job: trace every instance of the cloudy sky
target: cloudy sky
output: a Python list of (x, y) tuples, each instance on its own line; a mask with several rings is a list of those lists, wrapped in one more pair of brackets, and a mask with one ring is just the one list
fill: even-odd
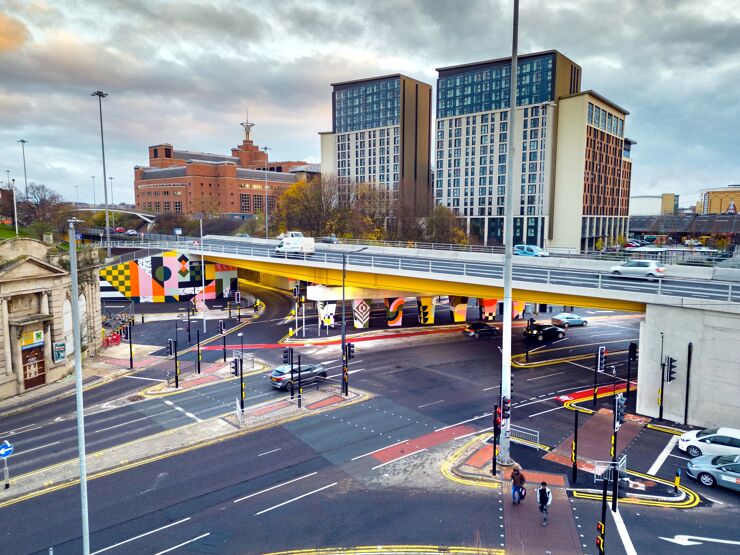
[[(98, 203), (103, 197), (97, 102), (89, 92), (100, 89), (111, 95), (103, 101), (108, 176), (113, 176), (115, 201), (133, 201), (133, 165), (146, 163), (147, 145), (170, 141), (177, 148), (225, 153), (241, 140), (240, 122), (248, 108), (256, 143), (272, 147), (271, 158), (319, 161), (318, 131), (330, 130), (330, 82), (400, 72), (434, 84), (437, 67), (510, 55), (511, 0), (0, 0), (0, 179), (4, 182), (7, 168), (21, 185), (24, 179), (19, 138), (25, 138), (29, 181), (48, 184), (73, 201), (78, 184), (80, 200), (92, 200), (91, 176), (96, 175)], [(556, 48), (583, 66), (583, 89), (594, 89), (630, 111), (626, 134), (638, 142), (634, 150), (633, 194), (681, 193), (681, 205), (694, 203), (700, 189), (740, 182), (740, 0), (521, 0), (519, 53)]]

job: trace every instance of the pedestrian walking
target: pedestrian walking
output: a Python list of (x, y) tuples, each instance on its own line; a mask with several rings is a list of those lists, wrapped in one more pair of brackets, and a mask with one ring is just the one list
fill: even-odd
[(521, 466), (517, 465), (513, 468), (511, 476), (512, 484), (512, 499), (514, 505), (519, 504), (524, 498), (526, 494), (526, 490), (524, 487), (525, 481), (525, 477), (521, 470)]
[(543, 516), (543, 521), (542, 526), (546, 526), (548, 522), (548, 508), (552, 502), (552, 495), (551, 491), (547, 486), (546, 482), (543, 481), (538, 489), (538, 497), (539, 509)]

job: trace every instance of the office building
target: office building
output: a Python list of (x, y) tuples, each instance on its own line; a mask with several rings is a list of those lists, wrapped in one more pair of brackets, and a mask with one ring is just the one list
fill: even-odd
[(339, 186), (340, 202), (348, 202), (358, 184), (366, 183), (385, 193), (389, 202), (400, 201), (405, 210), (412, 210), (415, 215), (423, 216), (428, 213), (431, 203), (429, 172), (430, 162), (431, 86), (400, 74), (396, 74), (332, 84), (332, 131), (321, 133), (321, 174), (336, 176)]
[[(511, 130), (508, 121), (511, 57), (438, 68), (437, 111), (433, 184), (435, 204), (449, 207), (463, 219), (466, 229), (474, 241), (492, 245), (502, 245), (506, 185), (515, 183), (513, 242), (534, 244), (555, 250), (579, 250), (592, 248), (600, 233), (626, 233), (631, 164), (619, 164), (633, 143), (623, 139), (626, 112), (594, 91), (581, 92), (581, 67), (559, 52), (552, 50), (519, 56), (516, 125)], [(508, 177), (508, 135), (515, 133), (514, 174)], [(559, 131), (563, 123), (567, 124), (566, 132)], [(601, 205), (606, 199), (611, 205)]]

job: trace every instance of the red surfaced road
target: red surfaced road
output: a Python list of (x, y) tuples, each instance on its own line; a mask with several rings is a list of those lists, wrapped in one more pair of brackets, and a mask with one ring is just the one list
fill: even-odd
[(381, 463), (389, 462), (407, 454), (444, 443), (461, 436), (474, 432), (476, 428), (466, 425), (459, 425), (436, 432), (429, 433), (419, 437), (411, 439), (404, 443), (386, 448), (372, 454), (372, 457)]

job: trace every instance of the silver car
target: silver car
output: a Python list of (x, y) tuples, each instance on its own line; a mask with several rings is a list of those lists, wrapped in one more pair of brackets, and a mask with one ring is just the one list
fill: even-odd
[(697, 480), (704, 485), (711, 487), (716, 485), (720, 485), (736, 491), (740, 491), (740, 455), (729, 455), (725, 456), (702, 456), (689, 461), (687, 468), (687, 473), (689, 477)]
[(665, 268), (660, 262), (653, 260), (630, 260), (620, 265), (611, 267), (609, 271), (613, 277), (625, 277), (655, 279), (664, 277), (665, 272)]

